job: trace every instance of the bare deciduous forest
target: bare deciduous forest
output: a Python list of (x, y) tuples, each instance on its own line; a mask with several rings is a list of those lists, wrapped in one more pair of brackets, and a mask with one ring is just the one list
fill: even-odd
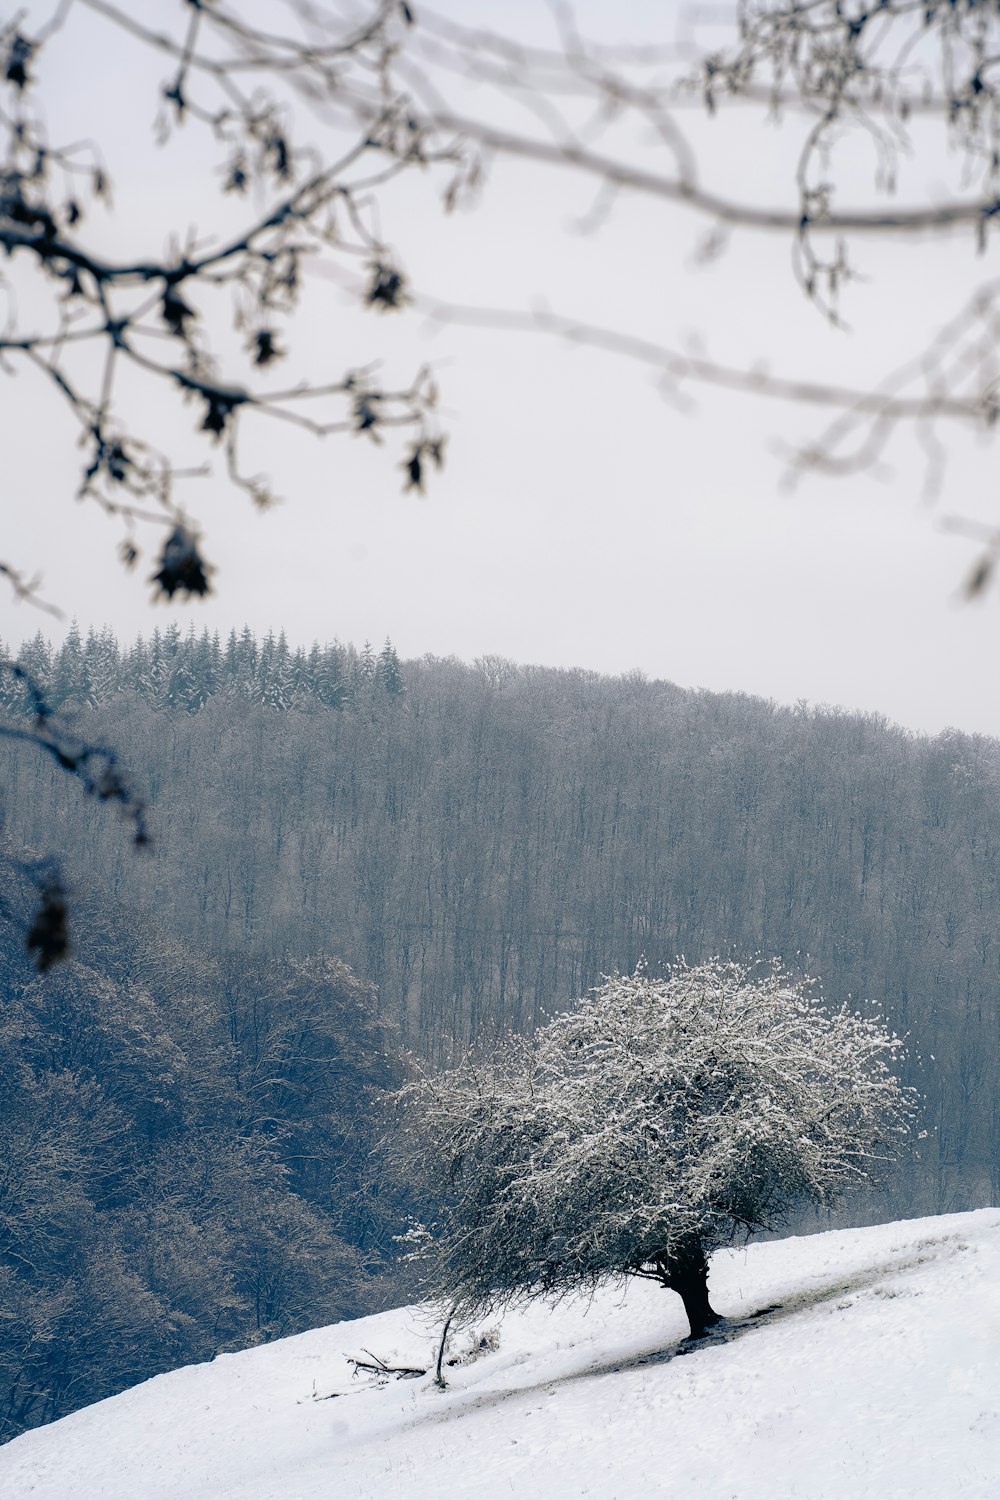
[(885, 1212), (914, 1213), (973, 1207), (996, 1196), (1000, 1138), (994, 1081), (1000, 903), (1000, 747), (990, 739), (956, 733), (919, 737), (875, 717), (679, 689), (668, 682), (518, 666), (502, 659), (399, 662), (392, 647), (291, 651), (285, 641), (233, 634), (227, 643), (171, 630), (125, 647), (108, 635), (71, 636), (54, 655), (38, 637), (20, 655), (78, 727), (120, 746), (148, 798), (154, 849), (138, 853), (106, 812), (28, 747), (13, 760), (5, 795), (6, 835), (28, 850), (57, 836), (71, 879), (116, 910), (143, 911), (165, 939), (223, 960), (234, 952), (265, 964), (331, 955), (377, 988), (379, 1014), (413, 1052), (439, 1066), (494, 1030), (528, 1031), (612, 970), (727, 953), (772, 955), (820, 977), (829, 997), (870, 1003), (914, 1043), (907, 1077), (927, 1098), (928, 1141), (895, 1183)]

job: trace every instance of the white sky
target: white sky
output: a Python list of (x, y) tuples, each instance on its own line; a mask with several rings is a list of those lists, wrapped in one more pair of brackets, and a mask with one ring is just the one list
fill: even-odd
[[(622, 359), (566, 348), (541, 336), (434, 328), (413, 311), (403, 318), (358, 313), (343, 293), (324, 283), (313, 288), (290, 334), (298, 362), (274, 376), (338, 377), (349, 366), (382, 358), (387, 382), (404, 382), (419, 361), (433, 361), (440, 381), (449, 462), (424, 499), (402, 495), (398, 458), (361, 440), (337, 438), (322, 445), (272, 424), (246, 428), (248, 467), (266, 469), (287, 503), (260, 517), (224, 479), (222, 457), (202, 450), (194, 407), (163, 415), (163, 400), (136, 388), (123, 394), (135, 410), (155, 399), (163, 431), (188, 459), (213, 457), (216, 477), (191, 484), (183, 499), (205, 528), (205, 550), (219, 568), (213, 599), (174, 610), (149, 605), (148, 561), (136, 576), (122, 572), (115, 555), (119, 532), (93, 506), (75, 506), (80, 453), (67, 415), (32, 373), (1, 385), (8, 522), (0, 556), (44, 573), (44, 592), (82, 625), (112, 625), (122, 636), (177, 618), (224, 631), (248, 621), (258, 632), (284, 628), (293, 643), (368, 638), (378, 644), (388, 633), (402, 655), (498, 653), (520, 660), (612, 671), (639, 669), (684, 684), (881, 711), (912, 728), (1000, 731), (1000, 697), (995, 684), (996, 599), (969, 606), (958, 602), (971, 544), (941, 534), (940, 521), (948, 513), (985, 514), (992, 499), (994, 454), (969, 434), (945, 434), (951, 455), (944, 494), (933, 510), (921, 501), (922, 456), (911, 440), (896, 439), (883, 478), (810, 479), (788, 493), (775, 443), (818, 433), (824, 416), (707, 390), (693, 391), (693, 412), (679, 413), (645, 370)], [(659, 203), (624, 197), (597, 234), (581, 235), (574, 226), (595, 198), (583, 178), (518, 164), (500, 163), (492, 171), (476, 209), (445, 216), (431, 182), (411, 178), (385, 197), (381, 225), (417, 287), (434, 296), (522, 311), (544, 299), (555, 310), (673, 344), (697, 337), (714, 357), (734, 364), (766, 360), (776, 372), (803, 377), (871, 381), (920, 349), (991, 268), (965, 237), (880, 245), (857, 241), (853, 258), (869, 279), (849, 289), (845, 310), (852, 334), (830, 331), (806, 302), (790, 274), (789, 246), (778, 237), (739, 233), (710, 267), (693, 264), (697, 244), (711, 226)], [(115, 214), (88, 225), (89, 242), (110, 254), (161, 253), (171, 226), (215, 227), (217, 158), (189, 128), (165, 151), (151, 145), (156, 88), (168, 75), (159, 58), (149, 58), (92, 16), (67, 28), (39, 69), (53, 138), (92, 132), (104, 146), (115, 183)], [(790, 122), (782, 131), (748, 112), (711, 124), (688, 111), (707, 181), (749, 200), (792, 203), (790, 174), (797, 146)], [(677, 6), (631, 1), (582, 13), (609, 37), (671, 39)], [(900, 199), (913, 202), (938, 188), (952, 169), (931, 137), (924, 138), (901, 183)], [(61, 627), (0, 595), (0, 636), (15, 640)], [(525, 36), (548, 36), (547, 9), (531, 0), (503, 7), (504, 28)], [(842, 168), (855, 190), (845, 202), (871, 199), (871, 162), (853, 159)], [(499, 14), (480, 0), (450, 0), (447, 9), (464, 20), (493, 21)], [(28, 323), (43, 306), (26, 280), (19, 296)], [(319, 134), (305, 114), (298, 117), (303, 136)]]

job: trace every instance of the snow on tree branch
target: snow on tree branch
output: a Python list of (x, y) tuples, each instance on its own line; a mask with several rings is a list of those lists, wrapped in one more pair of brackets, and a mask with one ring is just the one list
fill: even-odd
[[(795, 1206), (830, 1203), (846, 1190), (874, 1182), (902, 1148), (916, 1114), (916, 1096), (899, 1083), (893, 1070), (904, 1044), (873, 1018), (820, 1005), (809, 982), (793, 980), (777, 963), (750, 966), (716, 959), (692, 968), (680, 962), (664, 979), (651, 979), (641, 967), (631, 976), (612, 976), (580, 1006), (541, 1029), (533, 1043), (513, 1039), (498, 1057), (411, 1084), (401, 1094), (405, 1123), (395, 1152), (436, 1212), (424, 1261), (430, 1291), (471, 1317), (523, 1296), (555, 1297), (611, 1276), (650, 1275), (695, 1300), (712, 1249), (780, 1224)], [(692, 1322), (710, 1323), (706, 1291), (703, 1310)]]

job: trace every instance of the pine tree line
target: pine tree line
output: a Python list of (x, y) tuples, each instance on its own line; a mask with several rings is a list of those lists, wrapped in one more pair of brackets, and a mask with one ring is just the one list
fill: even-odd
[[(217, 694), (280, 710), (315, 707), (351, 708), (373, 693), (401, 694), (406, 690), (398, 656), (388, 636), (377, 655), (367, 640), (360, 651), (348, 642), (291, 649), (283, 631), (276, 637), (270, 631), (260, 642), (249, 627), (231, 631), (224, 645), (218, 633), (196, 632), (192, 624), (185, 635), (175, 621), (146, 638), (140, 634), (130, 646), (121, 645), (109, 627), (97, 633), (92, 627), (84, 638), (74, 620), (62, 644), (56, 648), (39, 632), (20, 647), (15, 658), (0, 645), (0, 655), (14, 660), (26, 671), (50, 708), (100, 707), (125, 690), (137, 693), (157, 707), (195, 714)], [(26, 687), (8, 673), (0, 675), (0, 707), (11, 713), (29, 708)]]

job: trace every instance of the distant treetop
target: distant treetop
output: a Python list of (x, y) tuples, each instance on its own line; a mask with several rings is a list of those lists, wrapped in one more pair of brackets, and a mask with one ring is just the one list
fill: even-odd
[[(271, 631), (260, 642), (248, 627), (231, 631), (224, 645), (218, 633), (190, 628), (184, 635), (175, 622), (145, 638), (140, 633), (130, 645), (121, 644), (110, 629), (90, 630), (84, 639), (74, 621), (60, 647), (54, 647), (40, 632), (20, 646), (15, 659), (53, 712), (65, 707), (99, 706), (122, 692), (133, 692), (153, 701), (158, 708), (196, 713), (212, 698), (220, 695), (280, 710), (312, 707), (349, 708), (368, 693), (400, 697), (405, 691), (405, 679), (397, 653), (388, 636), (377, 658), (367, 642), (360, 654), (350, 642), (291, 648), (283, 631), (276, 638)], [(26, 683), (8, 674), (0, 683), (0, 706), (9, 711), (31, 710)]]

